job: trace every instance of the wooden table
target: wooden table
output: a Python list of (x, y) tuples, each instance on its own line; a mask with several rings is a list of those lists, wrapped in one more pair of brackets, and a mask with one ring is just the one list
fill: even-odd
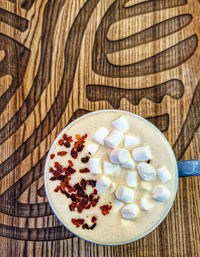
[(43, 184), (43, 172), (46, 155), (51, 143), (68, 122), (90, 111), (111, 108), (127, 110), (147, 118), (163, 132), (173, 147), (178, 160), (199, 158), (200, 150), (200, 46), (200, 4), (198, 0), (158, 0), (152, 1), (122, 0), (0, 0), (0, 111), (1, 115), (0, 148), (1, 157), (0, 176), (0, 257), (23, 256), (74, 256), (98, 256), (119, 257), (123, 256), (160, 257), (170, 256), (185, 257), (200, 256), (200, 177), (181, 178), (174, 206), (165, 220), (157, 229), (143, 239), (127, 245), (117, 246), (103, 246), (92, 244), (78, 238), (64, 228), (52, 213), (46, 199)]

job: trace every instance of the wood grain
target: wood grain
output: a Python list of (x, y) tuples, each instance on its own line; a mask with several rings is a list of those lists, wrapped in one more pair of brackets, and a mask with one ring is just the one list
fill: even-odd
[(43, 181), (44, 162), (49, 148), (56, 136), (68, 123), (84, 114), (94, 110), (115, 108), (133, 112), (146, 118), (156, 125), (165, 135), (174, 149), (177, 159), (198, 159), (200, 155), (199, 143), (200, 139), (200, 50), (199, 46), (200, 30), (200, 3), (196, 0), (137, 0), (75, 0), (6, 0), (0, 2), (0, 156), (1, 160), (0, 171), (0, 257), (24, 256), (74, 256), (81, 257), (96, 256), (119, 257), (123, 256), (160, 257), (200, 256), (200, 194), (200, 177), (181, 178), (175, 203), (165, 221), (153, 232), (139, 241), (124, 246), (101, 246), (90, 243), (78, 238), (62, 226), (53, 214), (45, 196)]

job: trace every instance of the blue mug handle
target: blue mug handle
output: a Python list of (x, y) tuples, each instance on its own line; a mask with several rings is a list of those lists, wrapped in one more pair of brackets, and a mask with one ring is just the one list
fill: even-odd
[(178, 167), (178, 171), (179, 177), (184, 177), (195, 176), (199, 176), (200, 174), (200, 160), (187, 160), (185, 161), (178, 161), (177, 163)]

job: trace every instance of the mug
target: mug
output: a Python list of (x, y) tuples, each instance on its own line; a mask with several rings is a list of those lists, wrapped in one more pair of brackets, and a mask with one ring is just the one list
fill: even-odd
[[(47, 188), (47, 183), (48, 161), (50, 157), (50, 153), (51, 151), (54, 147), (58, 140), (67, 128), (68, 128), (81, 119), (83, 119), (88, 116), (98, 113), (111, 112), (119, 112), (119, 114), (127, 113), (144, 121), (147, 123), (163, 137), (165, 141), (169, 144), (167, 140), (160, 130), (151, 123), (145, 119), (135, 114), (125, 111), (120, 110), (116, 110), (110, 109), (112, 110), (103, 110), (92, 112), (91, 112), (80, 117), (69, 124), (64, 128), (54, 141), (48, 153), (45, 165), (44, 174), (44, 183), (46, 195), (50, 205), (55, 215), (66, 228), (76, 235), (83, 239), (90, 242), (99, 244), (104, 245), (118, 245), (130, 243), (135, 241), (145, 236), (150, 233), (156, 228), (160, 225), (160, 224), (165, 218), (173, 205), (176, 194), (176, 192), (173, 200), (164, 214), (157, 224), (150, 229), (138, 237), (128, 241), (117, 243), (102, 243), (90, 240), (81, 236), (78, 234), (74, 232), (66, 225), (58, 214), (51, 201), (49, 197), (49, 194)], [(178, 161), (176, 167), (176, 182), (175, 180), (176, 186), (176, 191), (177, 193), (178, 181), (178, 177), (196, 176), (200, 175), (200, 160), (186, 160), (184, 161)], [(171, 151), (173, 152), (172, 148)]]

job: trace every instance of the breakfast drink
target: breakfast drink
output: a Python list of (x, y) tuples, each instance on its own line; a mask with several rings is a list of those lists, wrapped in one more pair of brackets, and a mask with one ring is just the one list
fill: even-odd
[(176, 194), (177, 184), (177, 164), (171, 147), (160, 131), (147, 121), (137, 116), (127, 112), (111, 110), (91, 113), (80, 118), (66, 127), (57, 138), (50, 149), (45, 166), (45, 187), (48, 199), (56, 215), (64, 225), (77, 235), (93, 242), (105, 244), (116, 244), (123, 243), (137, 239), (147, 234), (161, 222), (171, 207)]

